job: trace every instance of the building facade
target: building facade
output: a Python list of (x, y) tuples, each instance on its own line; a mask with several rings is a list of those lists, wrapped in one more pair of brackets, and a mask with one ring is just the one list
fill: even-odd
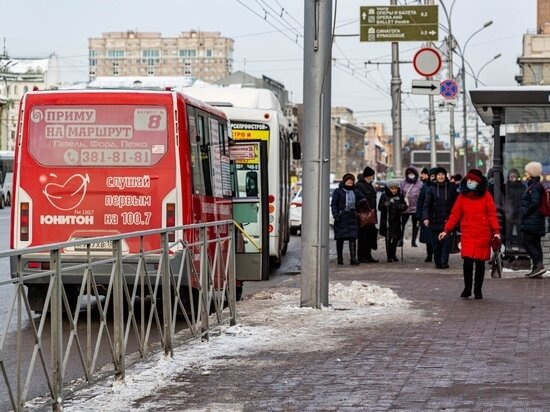
[(340, 179), (344, 174), (349, 173), (356, 175), (364, 169), (365, 165), (364, 161), (365, 153), (365, 129), (357, 125), (353, 113), (349, 108), (343, 107), (335, 107), (331, 109), (331, 129), (330, 152), (330, 171), (335, 174), (336, 178)]
[(222, 37), (219, 32), (205, 32), (192, 30), (188, 32), (182, 32), (178, 37), (163, 37), (157, 32), (138, 32), (134, 31), (102, 33), (101, 38), (88, 38), (89, 52), (89, 79), (93, 80), (97, 77), (118, 76), (190, 76), (209, 82), (214, 82), (229, 75), (232, 71), (234, 41), (229, 38)]
[(378, 178), (384, 179), (389, 168), (391, 168), (393, 162), (392, 153), (393, 153), (391, 136), (385, 133), (384, 126), (382, 123), (376, 123), (372, 122), (364, 126), (366, 130), (365, 143), (365, 163), (376, 171)]
[(27, 92), (37, 88), (41, 90), (54, 89), (58, 87), (60, 83), (60, 69), (57, 55), (53, 54), (46, 58), (10, 58), (6, 55), (0, 56), (0, 150), (14, 150), (18, 116), (19, 102), (22, 96)]
[(523, 36), (523, 48), (522, 55), (516, 60), (521, 73), (514, 78), (519, 85), (546, 85), (550, 83), (550, 0), (537, 0), (537, 24), (536, 33), (528, 33)]

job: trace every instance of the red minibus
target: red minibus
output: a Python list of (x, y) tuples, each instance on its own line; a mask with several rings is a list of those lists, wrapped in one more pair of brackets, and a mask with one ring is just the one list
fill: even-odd
[[(59, 242), (189, 224), (231, 219), (231, 184), (229, 152), (229, 125), (224, 112), (178, 92), (166, 90), (62, 90), (58, 91), (31, 91), (22, 97), (15, 155), (11, 239), (11, 248), (16, 249)], [(33, 310), (39, 310), (44, 303), (49, 279), (36, 278), (26, 283)], [(22, 266), (24, 275), (49, 268), (49, 254), (24, 255)], [(64, 274), (63, 281), (67, 296), (78, 296), (83, 274), (81, 270)], [(86, 262), (87, 247), (63, 249), (63, 262)], [(97, 257), (111, 254), (111, 242), (98, 242), (88, 247)], [(123, 252), (132, 254), (141, 251), (140, 239), (136, 237), (123, 241)], [(110, 268), (94, 269), (95, 283), (107, 285), (111, 272)], [(160, 236), (144, 237), (146, 251), (160, 248)], [(182, 255), (174, 252), (171, 256), (172, 263), (176, 268)], [(17, 261), (12, 259), (12, 277), (17, 273)], [(135, 272), (126, 278), (129, 284), (135, 276)], [(178, 231), (173, 239), (184, 235)]]

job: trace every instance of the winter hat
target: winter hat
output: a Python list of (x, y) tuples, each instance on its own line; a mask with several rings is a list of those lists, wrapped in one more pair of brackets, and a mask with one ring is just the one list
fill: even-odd
[(454, 175), (453, 178), (455, 182), (460, 182), (462, 179), (462, 175), (459, 173), (458, 173)]
[(421, 174), (429, 174), (429, 170), (425, 167), (421, 170)]
[(440, 173), (443, 173), (446, 177), (447, 173), (447, 170), (445, 168), (441, 167), (436, 167), (435, 170), (434, 174), (436, 175)]
[(538, 162), (529, 162), (525, 167), (525, 171), (532, 177), (539, 177), (542, 173), (542, 164)]
[(517, 169), (513, 168), (511, 169), (510, 169), (508, 173), (508, 177), (511, 177), (509, 176), (513, 174), (517, 177), (520, 177), (519, 172)]
[(434, 168), (430, 168), (429, 173), (430, 177), (432, 175), (435, 175), (437, 170), (437, 168), (433, 167)]
[(388, 188), (393, 187), (399, 187), (401, 182), (400, 180), (396, 179), (390, 179), (387, 184), (387, 186)]
[(371, 168), (367, 166), (367, 167), (364, 168), (363, 175), (364, 179), (366, 177), (374, 176), (375, 174), (375, 173), (374, 169)]
[(478, 169), (471, 169), (467, 174), (464, 179), (476, 181), (477, 183), (481, 183), (483, 179), (483, 175), (481, 171)]
[(351, 179), (354, 183), (355, 182), (355, 178), (353, 174), (349, 173), (347, 173), (343, 176), (342, 181), (344, 184), (346, 181)]

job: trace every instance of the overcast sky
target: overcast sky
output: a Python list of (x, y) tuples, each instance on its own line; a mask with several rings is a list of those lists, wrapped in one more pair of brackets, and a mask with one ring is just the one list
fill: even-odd
[[(164, 36), (177, 36), (180, 32), (192, 30), (216, 31), (235, 40), (234, 70), (243, 70), (255, 76), (266, 75), (285, 84), (294, 102), (302, 102), (303, 64), (303, 17), (304, 1), (296, 0), (115, 0), (76, 1), (72, 0), (25, 0), (1, 2), (0, 38), (5, 39), (5, 48), (11, 57), (46, 56), (53, 52), (58, 55), (62, 69), (62, 78), (66, 81), (87, 81), (88, 37), (101, 37), (102, 32), (131, 30), (160, 32)], [(520, 72), (515, 60), (522, 54), (522, 39), (524, 34), (536, 30), (536, 0), (516, 2), (497, 0), (456, 0), (452, 14), (453, 35), (462, 46), (468, 37), (490, 20), (494, 23), (473, 37), (464, 52), (475, 73), (497, 53), (503, 56), (487, 65), (480, 73), (479, 83), (491, 86), (515, 86), (514, 76)], [(390, 67), (387, 63), (391, 56), (390, 43), (361, 43), (358, 37), (337, 37), (334, 50), (332, 105), (350, 107), (360, 122), (384, 122), (387, 132), (391, 132)], [(400, 69), (403, 83), (403, 138), (410, 136), (424, 137), (428, 135), (427, 114), (427, 96), (410, 96), (412, 79), (421, 79), (410, 63), (402, 63)], [(360, 6), (388, 5), (390, 1), (338, 0), (332, 14), (336, 17), (336, 34), (358, 34)], [(418, 42), (402, 42), (400, 46), (400, 61), (410, 61), (422, 44)], [(437, 112), (437, 134), (448, 134), (448, 115)], [(457, 111), (455, 123), (457, 131), (462, 127), (461, 113)], [(440, 6), (440, 24), (448, 25)], [(470, 77), (467, 81), (467, 89), (475, 82)], [(439, 39), (444, 40), (445, 32), (440, 29)], [(453, 0), (446, 0), (445, 4), (449, 10)], [(444, 68), (440, 73), (441, 79), (447, 78)], [(364, 65), (367, 60), (381, 63)], [(406, 1), (410, 5), (418, 2)]]

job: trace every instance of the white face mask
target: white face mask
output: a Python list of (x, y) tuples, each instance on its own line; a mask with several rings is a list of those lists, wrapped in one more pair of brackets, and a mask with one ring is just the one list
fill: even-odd
[(475, 190), (477, 188), (478, 184), (477, 182), (473, 181), (467, 181), (467, 185), (468, 189), (473, 190)]
[(411, 181), (412, 180), (415, 178), (415, 175), (413, 174), (409, 174), (408, 177)]

